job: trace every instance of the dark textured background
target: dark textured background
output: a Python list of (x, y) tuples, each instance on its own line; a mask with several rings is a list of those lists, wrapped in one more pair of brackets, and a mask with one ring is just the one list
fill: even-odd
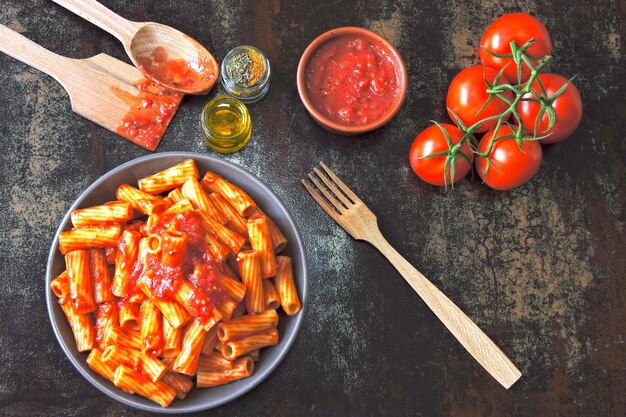
[[(102, 2), (132, 20), (154, 20), (177, 27), (205, 44), (220, 61), (232, 47), (249, 42), (268, 54), (274, 73), (270, 92), (264, 101), (251, 106), (254, 138), (242, 152), (223, 157), (252, 171), (282, 198), (302, 227), (310, 268), (310, 296), (303, 329), (286, 359), (264, 383), (243, 397), (205, 415), (226, 416), (622, 416), (626, 407), (624, 212), (626, 95), (625, 0), (521, 1), (502, 3), (494, 0), (425, 2), (335, 1), (108, 1)], [(72, 113), (66, 92), (52, 78), (0, 54), (0, 199), (5, 207), (0, 232), (0, 269), (0, 415), (14, 416), (147, 416), (112, 400), (95, 389), (74, 370), (54, 339), (44, 303), (44, 271), (53, 233), (70, 203), (94, 180), (117, 165), (148, 153)], [(432, 119), (445, 120), (444, 97), (450, 79), (475, 59), (481, 33), (497, 15), (522, 10), (538, 16), (549, 28), (554, 42), (554, 71), (566, 75), (581, 74), (577, 83), (585, 105), (582, 124), (570, 140), (544, 149), (544, 163), (531, 183), (510, 192), (493, 192), (476, 179), (463, 181), (450, 193), (421, 183), (409, 168), (408, 153), (413, 137)], [(319, 128), (308, 116), (299, 99), (295, 85), (296, 65), (305, 46), (321, 32), (343, 25), (364, 26), (385, 35), (405, 57), (410, 83), (407, 99), (399, 114), (385, 127), (359, 138), (336, 137)], [(328, 218), (302, 189), (299, 180), (317, 161), (324, 160), (378, 213), (380, 226), (389, 241), (479, 324), (517, 365), (525, 376), (507, 392), (468, 355), (388, 263), (371, 246), (353, 241)], [(80, 58), (103, 52), (128, 61), (118, 40), (49, 1), (4, 0), (0, 6), (0, 21), (59, 54)], [(200, 110), (210, 97), (186, 97), (157, 151), (177, 150), (207, 152), (196, 126)]]

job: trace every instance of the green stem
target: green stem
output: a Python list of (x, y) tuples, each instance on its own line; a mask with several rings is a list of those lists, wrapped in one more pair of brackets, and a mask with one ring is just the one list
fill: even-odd
[[(522, 120), (517, 108), (518, 104), (522, 101), (532, 101), (539, 102), (543, 106), (550, 105), (550, 98), (546, 94), (542, 84), (537, 79), (539, 75), (552, 60), (552, 56), (546, 56), (539, 60), (525, 52), (534, 41), (532, 38), (521, 47), (514, 42), (511, 43), (511, 54), (501, 56), (491, 52), (495, 56), (513, 58), (519, 74), (521, 74), (521, 67), (525, 64), (531, 70), (529, 79), (523, 83), (518, 79), (518, 84), (507, 84), (497, 85), (497, 79), (493, 86), (488, 84), (486, 91), (491, 97), (490, 99), (500, 99), (509, 106), (499, 115), (487, 117), (476, 122), (469, 127), (459, 126), (464, 133), (458, 144), (452, 145), (448, 139), (449, 149), (446, 154), (454, 161), (462, 145), (467, 142), (470, 150), (476, 157), (487, 158), (488, 162), (495, 143), (499, 138), (494, 134), (485, 152), (479, 152), (477, 148), (472, 146), (474, 135), (480, 126), (490, 122), (496, 121), (495, 129), (496, 133), (503, 124), (509, 125), (507, 119), (512, 115), (519, 127), (511, 130), (515, 133), (511, 137), (520, 143), (525, 140), (531, 141), (541, 139), (534, 131), (531, 137), (523, 138)], [(507, 90), (512, 92), (513, 100), (508, 99), (502, 94)], [(536, 81), (539, 86), (540, 92), (533, 91), (533, 85)], [(523, 98), (529, 94), (533, 95), (533, 99)]]

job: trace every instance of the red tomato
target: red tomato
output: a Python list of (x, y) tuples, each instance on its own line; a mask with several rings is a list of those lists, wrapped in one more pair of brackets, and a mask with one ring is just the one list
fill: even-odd
[[(541, 136), (551, 133), (547, 138), (540, 140), (540, 143), (547, 144), (559, 142), (569, 137), (576, 129), (580, 123), (582, 116), (582, 101), (579, 92), (571, 82), (568, 86), (551, 104), (556, 116), (554, 123), (550, 131), (546, 131), (549, 125), (549, 117), (547, 112), (544, 112), (537, 130), (537, 135)], [(536, 122), (541, 106), (536, 103), (526, 101), (522, 101), (518, 104), (517, 108), (522, 120), (523, 128), (528, 132), (534, 132)], [(558, 91), (561, 87), (567, 83), (568, 79), (556, 74), (541, 74), (537, 77), (543, 85), (547, 96), (549, 97)], [(540, 92), (540, 88), (536, 80), (532, 87), (533, 91)], [(534, 97), (530, 92), (523, 98), (529, 98)]]
[[(480, 57), (485, 65), (499, 70), (507, 64), (509, 64), (505, 70), (506, 77), (513, 82), (517, 82), (517, 67), (512, 58), (497, 58), (484, 49), (500, 54), (511, 54), (510, 42), (514, 40), (520, 47), (530, 39), (535, 38), (535, 43), (530, 46), (526, 52), (539, 60), (552, 52), (552, 42), (548, 31), (542, 23), (530, 15), (523, 13), (513, 13), (502, 16), (494, 21), (486, 30), (481, 40)], [(526, 64), (522, 64), (522, 81), (526, 81), (530, 75), (530, 69)]]
[[(446, 180), (444, 183), (444, 173), (446, 160), (446, 156), (440, 156), (420, 159), (421, 157), (445, 151), (449, 149), (446, 139), (442, 131), (437, 125), (433, 125), (424, 130), (417, 136), (412, 145), (410, 153), (410, 163), (415, 173), (424, 181), (433, 185), (442, 186), (446, 183), (450, 183), (450, 171), (445, 172)], [(454, 182), (461, 180), (469, 171), (472, 166), (461, 156), (456, 157), (455, 167)], [(452, 143), (457, 144), (464, 135), (456, 126), (448, 124), (441, 124), (450, 137)], [(458, 149), (472, 161), (472, 154), (466, 142)]]
[[(479, 175), (489, 187), (499, 190), (508, 190), (519, 186), (529, 181), (537, 172), (542, 161), (542, 152), (541, 145), (535, 141), (526, 141), (522, 143), (523, 152), (514, 139), (502, 139), (495, 142), (489, 155), (491, 164), (486, 175), (487, 159), (478, 157), (475, 160), (475, 166)], [(495, 128), (484, 135), (478, 145), (478, 151), (482, 153), (486, 152), (495, 133)], [(515, 134), (508, 125), (499, 127), (496, 138), (500, 138)]]
[[(488, 88), (485, 82), (485, 77), (490, 84), (493, 84), (498, 73), (495, 69), (478, 65), (469, 67), (458, 73), (452, 81), (448, 90), (446, 103), (450, 117), (456, 124), (456, 119), (451, 112), (453, 112), (458, 116), (467, 128), (482, 119), (501, 114), (508, 108), (508, 104), (496, 97), (480, 112), (481, 108), (487, 101), (490, 95), (485, 91)], [(488, 131), (496, 126), (497, 121), (493, 120), (480, 125), (475, 131), (479, 133)], [(509, 80), (503, 74), (497, 85), (508, 84)], [(507, 99), (512, 100), (513, 96), (511, 91), (507, 91), (503, 94)]]

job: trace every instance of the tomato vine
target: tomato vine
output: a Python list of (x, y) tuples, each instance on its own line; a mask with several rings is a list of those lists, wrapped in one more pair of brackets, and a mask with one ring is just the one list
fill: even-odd
[[(575, 78), (571, 78), (557, 91), (549, 96), (539, 76), (551, 62), (553, 58), (550, 54), (540, 58), (531, 55), (527, 52), (536, 40), (532, 38), (521, 46), (515, 41), (510, 42), (510, 54), (498, 54), (483, 47), (486, 52), (498, 58), (511, 58), (517, 67), (517, 83), (499, 83), (510, 62), (501, 68), (493, 81), (489, 82), (486, 72), (487, 67), (483, 64), (483, 77), (489, 97), (477, 113), (478, 114), (495, 99), (503, 101), (508, 107), (499, 114), (481, 119), (469, 126), (465, 125), (459, 116), (450, 107), (448, 110), (463, 135), (459, 141), (453, 144), (446, 130), (437, 122), (432, 121), (442, 132), (448, 144), (447, 151), (434, 153), (420, 157), (422, 159), (445, 156), (444, 184), (447, 187), (449, 177), (452, 187), (454, 183), (454, 172), (458, 156), (462, 158), (471, 164), (471, 160), (464, 153), (459, 150), (463, 144), (467, 143), (474, 157), (485, 158), (486, 164), (484, 176), (492, 166), (497, 170), (489, 157), (496, 142), (501, 140), (510, 139), (515, 140), (520, 150), (524, 153), (523, 142), (528, 141), (538, 141), (549, 137), (556, 118), (552, 103), (562, 94)], [(476, 142), (475, 135), (478, 129), (485, 124), (496, 120), (495, 133), (504, 125), (509, 126), (513, 134), (501, 136), (494, 134), (484, 152), (479, 151)], [(530, 101), (540, 106), (534, 129), (531, 133), (524, 130), (522, 118), (517, 107), (523, 101)], [(548, 116), (548, 127), (540, 132), (539, 127), (544, 114)], [(530, 70), (530, 77), (523, 82), (522, 68), (525, 64)], [(505, 92), (511, 92), (513, 99), (505, 97)], [(537, 92), (533, 87), (536, 83), (539, 87)], [(508, 121), (511, 116), (514, 123)]]

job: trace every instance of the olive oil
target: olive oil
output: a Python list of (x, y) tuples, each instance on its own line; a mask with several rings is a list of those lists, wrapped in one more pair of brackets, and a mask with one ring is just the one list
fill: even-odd
[(243, 120), (240, 113), (236, 110), (230, 107), (225, 107), (223, 108), (219, 108), (214, 111), (209, 118), (209, 127), (220, 136), (232, 136), (241, 132)]
[(222, 153), (228, 153), (237, 151), (244, 147), (248, 142), (251, 136), (251, 120), (246, 106), (240, 101), (231, 97), (221, 96), (214, 99), (206, 105), (201, 116), (201, 127), (207, 146), (216, 151)]

